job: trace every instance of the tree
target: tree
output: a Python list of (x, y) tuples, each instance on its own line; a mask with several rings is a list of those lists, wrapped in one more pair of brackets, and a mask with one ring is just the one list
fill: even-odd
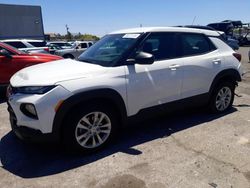
[(96, 41), (100, 39), (100, 38), (94, 35), (88, 34), (84, 34), (83, 36), (82, 34), (80, 40), (92, 41)]

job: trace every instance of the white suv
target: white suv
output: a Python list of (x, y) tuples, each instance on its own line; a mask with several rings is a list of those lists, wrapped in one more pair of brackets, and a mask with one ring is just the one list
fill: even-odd
[(8, 93), (9, 97), (8, 102), (12, 129), (20, 139), (46, 139), (62, 140), (67, 146), (84, 151), (93, 151), (104, 146), (116, 135), (120, 127), (136, 117), (144, 117), (178, 107), (182, 108), (189, 105), (206, 105), (214, 112), (223, 112), (231, 108), (234, 98), (234, 91), (238, 81), (241, 81), (242, 70), (240, 61), (241, 55), (236, 53), (219, 38), (219, 34), (213, 31), (185, 28), (177, 28), (167, 27), (157, 28), (140, 28), (117, 31), (107, 35), (82, 54), (77, 61), (69, 59), (61, 60), (47, 64), (38, 65), (26, 68), (18, 72), (11, 78)]

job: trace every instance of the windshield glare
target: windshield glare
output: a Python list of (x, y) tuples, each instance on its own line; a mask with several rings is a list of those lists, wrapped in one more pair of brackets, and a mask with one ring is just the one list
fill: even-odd
[(103, 66), (114, 66), (119, 60), (127, 51), (129, 49), (134, 45), (138, 38), (139, 38), (140, 34), (110, 34), (112, 35), (107, 35), (105, 36), (99, 41), (92, 46), (79, 56), (79, 61), (102, 65)]

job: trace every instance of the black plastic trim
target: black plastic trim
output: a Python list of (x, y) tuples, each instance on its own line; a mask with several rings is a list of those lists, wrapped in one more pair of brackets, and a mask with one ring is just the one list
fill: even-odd
[(139, 121), (151, 118), (157, 116), (172, 112), (179, 110), (181, 110), (192, 107), (201, 107), (207, 105), (209, 101), (209, 93), (205, 93), (203, 94), (202, 94), (186, 98), (163, 104), (155, 106), (140, 110), (137, 114), (129, 117), (128, 118), (127, 122), (130, 123), (135, 121)]
[(214, 89), (218, 83), (220, 83), (221, 80), (226, 79), (231, 79), (233, 82), (234, 80), (236, 85), (238, 81), (239, 82), (242, 81), (241, 77), (238, 71), (234, 69), (227, 69), (225, 70), (224, 70), (218, 73), (214, 79), (210, 87), (210, 89), (209, 93), (211, 94)]
[(81, 103), (87, 102), (91, 100), (95, 100), (100, 99), (104, 101), (108, 101), (108, 102), (112, 101), (113, 104), (117, 109), (121, 119), (121, 122), (123, 125), (126, 120), (127, 116), (126, 107), (122, 97), (121, 96), (118, 92), (112, 89), (98, 89), (96, 90), (87, 91), (80, 93), (76, 94), (65, 100), (60, 107), (57, 112), (54, 119), (53, 126), (53, 133), (55, 133), (58, 137), (59, 139), (61, 132), (61, 127), (63, 124), (64, 119), (73, 107)]

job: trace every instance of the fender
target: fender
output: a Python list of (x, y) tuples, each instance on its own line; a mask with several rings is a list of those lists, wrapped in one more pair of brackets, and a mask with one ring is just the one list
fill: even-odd
[(220, 80), (229, 78), (230, 79), (236, 82), (236, 85), (238, 80), (240, 82), (241, 81), (241, 77), (238, 71), (234, 69), (227, 69), (225, 70), (224, 70), (218, 73), (214, 79), (210, 87), (209, 93), (211, 94), (211, 93), (216, 85), (218, 84)]
[(126, 121), (127, 115), (126, 107), (123, 99), (120, 94), (116, 91), (112, 89), (95, 89), (97, 90), (92, 90), (79, 93), (76, 94), (70, 97), (64, 101), (58, 110), (55, 116), (53, 124), (53, 133), (59, 140), (60, 138), (60, 134), (61, 126), (63, 123), (65, 116), (68, 114), (72, 107), (80, 103), (88, 102), (89, 100), (98, 99), (106, 100), (112, 101), (115, 106), (119, 111), (122, 123), (122, 124)]

